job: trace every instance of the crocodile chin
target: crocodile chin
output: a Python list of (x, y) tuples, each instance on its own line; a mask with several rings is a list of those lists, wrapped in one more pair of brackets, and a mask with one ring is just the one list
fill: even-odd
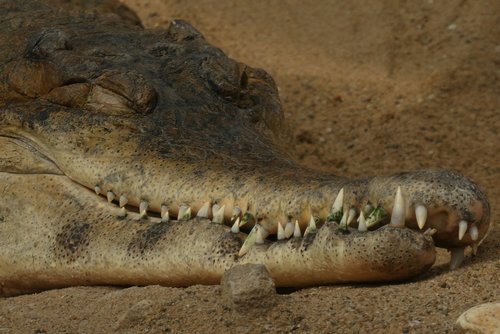
[(1, 246), (0, 273), (4, 294), (78, 284), (162, 284), (180, 286), (198, 283), (218, 283), (224, 270), (238, 263), (264, 263), (279, 286), (289, 286), (407, 279), (423, 272), (435, 262), (434, 245), (452, 250), (451, 267), (460, 265), (467, 245), (475, 250), (489, 229), (489, 205), (483, 193), (468, 179), (452, 171), (419, 171), (359, 179), (349, 179), (304, 168), (292, 159), (286, 144), (287, 136), (276, 87), (270, 75), (230, 59), (223, 52), (207, 43), (199, 32), (183, 21), (174, 21), (166, 31), (148, 31), (107, 16), (75, 16), (27, 1), (0, 10), (6, 21), (31, 16), (51, 18), (31, 21), (27, 26), (12, 25), (3, 33), (18, 36), (13, 46), (0, 45), (0, 189), (6, 198), (0, 205), (0, 236)]

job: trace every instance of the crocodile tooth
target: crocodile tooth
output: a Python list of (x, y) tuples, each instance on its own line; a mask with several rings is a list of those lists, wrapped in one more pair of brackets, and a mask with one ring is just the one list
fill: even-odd
[(255, 242), (257, 244), (264, 244), (265, 241), (264, 241), (266, 237), (262, 227), (258, 225), (255, 226), (257, 226)]
[(161, 205), (161, 221), (164, 222), (168, 222), (169, 220), (169, 214), (168, 207), (165, 205)]
[(147, 216), (148, 202), (145, 201), (141, 201), (140, 204), (139, 208), (139, 212), (141, 217), (145, 217)]
[(255, 220), (253, 214), (247, 211), (242, 216), (240, 226), (241, 227), (248, 223), (249, 222), (254, 222)]
[(461, 220), (458, 224), (459, 228), (458, 235), (458, 239), (461, 240), (462, 240), (467, 230), (468, 226), (467, 222), (463, 220)]
[(213, 204), (211, 209), (212, 211), (212, 219), (215, 215), (217, 211), (218, 212), (220, 208), (221, 207), (217, 204)]
[(94, 189), (95, 192), (98, 196), (100, 194), (101, 190), (102, 189), (98, 186), (100, 185), (96, 185)]
[(316, 233), (317, 232), (317, 228), (315, 219), (311, 214), (309, 223), (304, 233), (304, 236), (308, 234)]
[(469, 229), (469, 233), (472, 240), (474, 241), (478, 240), (479, 235), (477, 226), (476, 225), (472, 225)]
[(120, 207), (124, 207), (128, 202), (128, 198), (123, 194), (122, 194), (119, 199), (119, 205)]
[(390, 225), (396, 227), (404, 227), (405, 225), (405, 201), (402, 195), (400, 186), (398, 186), (397, 191), (394, 202), (391, 218)]
[(341, 220), (339, 225), (341, 226), (339, 227), (346, 229), (347, 227), (347, 212), (344, 212)]
[(428, 228), (423, 234), (427, 236), (433, 236), (437, 231), (436, 229), (432, 228)]
[(450, 249), (451, 254), (450, 265), (450, 269), (455, 269), (459, 267), (463, 261), (464, 257), (464, 248), (462, 247), (458, 247), (460, 248), (454, 248)]
[(115, 195), (112, 191), (108, 191), (107, 194), (107, 201), (110, 203), (114, 200), (115, 196)]
[(191, 217), (191, 208), (185, 205), (182, 205), (179, 207), (178, 218), (176, 219), (181, 220), (189, 220)]
[(202, 218), (209, 218), (210, 213), (210, 209), (211, 203), (209, 202), (205, 202), (203, 206), (199, 209), (196, 216)]
[[(225, 205), (224, 205), (221, 207), (215, 204), (213, 207), (213, 216), (212, 222), (218, 224), (222, 224), (224, 221), (224, 217)], [(214, 208), (216, 209), (216, 206), (220, 208), (217, 209), (219, 210), (214, 210)]]
[(367, 227), (363, 211), (361, 211), (360, 214), (358, 221), (358, 231), (362, 232), (366, 232), (368, 230)]
[(427, 217), (427, 208), (423, 205), (417, 205), (415, 209), (415, 213), (417, 222), (419, 229), (423, 229), (423, 228), (425, 225)]
[(344, 198), (344, 188), (341, 188), (332, 206), (332, 210), (331, 208), (332, 213), (336, 213), (342, 211)]
[(353, 222), (355, 217), (356, 217), (356, 210), (353, 208), (351, 208), (348, 213), (347, 220), (347, 225), (349, 225)]
[(290, 238), (293, 235), (294, 231), (294, 224), (292, 222), (288, 222), (285, 227), (284, 233), (286, 238)]
[(123, 218), (127, 215), (125, 207), (121, 207), (119, 212), (118, 217)]
[(241, 215), (241, 210), (238, 206), (234, 206), (232, 210), (232, 214), (231, 221), (235, 220), (235, 219)]
[(298, 223), (298, 220), (296, 220), (295, 225), (293, 236), (296, 238), (300, 238), (302, 236), (301, 233), (300, 227)]
[(257, 225), (255, 225), (247, 236), (238, 254), (240, 257), (246, 254), (250, 248), (251, 247), (255, 244), (257, 233)]
[(364, 211), (364, 214), (367, 215), (371, 214), (371, 212), (375, 209), (371, 203), (367, 203), (364, 207), (362, 211)]
[(277, 236), (277, 240), (282, 240), (286, 238), (285, 234), (285, 230), (283, 228), (281, 223), (279, 221), (278, 224), (278, 229)]
[(231, 232), (235, 233), (239, 233), (240, 231), (239, 226), (240, 222), (240, 218), (238, 217), (234, 223), (231, 228)]

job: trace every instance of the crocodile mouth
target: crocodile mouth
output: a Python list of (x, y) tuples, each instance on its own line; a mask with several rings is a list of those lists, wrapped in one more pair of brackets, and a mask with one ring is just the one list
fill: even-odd
[(390, 182), (385, 179), (361, 180), (348, 180), (338, 186), (338, 190), (329, 205), (321, 205), (311, 210), (311, 206), (288, 215), (279, 207), (280, 215), (267, 210), (263, 215), (249, 199), (230, 199), (197, 198), (193, 201), (184, 201), (182, 197), (165, 199), (143, 193), (139, 194), (129, 186), (118, 185), (106, 177), (101, 178), (101, 182), (83, 181), (64, 172), (64, 166), (59, 166), (56, 159), (50, 156), (50, 150), (42, 145), (28, 134), (19, 135), (20, 131), (15, 134), (1, 135), (0, 139), (7, 152), (17, 152), (25, 161), (24, 165), (15, 163), (18, 159), (11, 159), (11, 164), (4, 162), (1, 171), (25, 174), (48, 174), (63, 175), (86, 191), (93, 191), (100, 199), (105, 198), (119, 219), (132, 218), (142, 221), (161, 222), (165, 223), (171, 220), (187, 221), (197, 217), (210, 220), (213, 224), (226, 225), (233, 234), (246, 234), (238, 256), (242, 257), (253, 247), (268, 243), (279, 242), (313, 236), (326, 226), (334, 225), (343, 233), (369, 233), (387, 226), (417, 230), (427, 236), (432, 236), (436, 245), (450, 250), (451, 256), (450, 267), (457, 268), (463, 261), (465, 248), (470, 245), (475, 253), (478, 246), (487, 233), (481, 223), (488, 220), (489, 208), (482, 203), (474, 210), (465, 212), (437, 203), (433, 205), (425, 205), (421, 189), (410, 189), (405, 186), (408, 182), (399, 175)]

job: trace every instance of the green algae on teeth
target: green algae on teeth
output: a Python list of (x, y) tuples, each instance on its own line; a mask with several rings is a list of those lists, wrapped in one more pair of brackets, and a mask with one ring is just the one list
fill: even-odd
[(248, 234), (242, 246), (239, 251), (238, 256), (240, 257), (246, 254), (253, 245), (255, 244), (257, 235), (257, 226), (256, 224)]
[(343, 215), (343, 211), (344, 193), (344, 188), (341, 188), (339, 192), (336, 197), (332, 206), (330, 215), (328, 216), (326, 220), (328, 221), (332, 221), (339, 222), (341, 219)]
[(383, 207), (379, 206), (374, 209), (371, 213), (366, 220), (366, 226), (369, 228), (379, 223), (384, 220), (387, 216), (387, 214)]
[[(365, 232), (370, 228), (386, 219), (388, 215), (382, 205), (375, 208), (368, 202), (358, 214), (356, 208), (352, 206), (348, 211), (343, 211), (345, 190), (341, 188), (336, 197), (330, 213), (325, 223), (334, 218), (339, 221), (339, 229), (348, 233), (348, 227), (356, 220), (358, 224), (357, 229), (361, 232)], [(297, 219), (293, 224), (290, 220), (284, 225), (280, 222), (276, 223), (276, 240), (284, 240), (293, 237), (297, 238), (318, 232), (317, 224), (320, 219), (311, 215), (303, 235)], [(405, 227), (407, 204), (405, 200), (401, 186), (397, 186), (389, 225), (396, 227)], [(262, 225), (256, 224), (249, 233), (239, 253), (241, 257), (255, 244), (263, 244), (270, 233)], [(210, 202), (206, 202), (197, 212), (197, 217), (211, 219), (212, 223), (219, 224), (224, 224), (225, 206), (220, 207), (217, 203), (212, 206)], [(228, 223), (232, 223), (230, 230), (234, 233), (240, 233), (240, 227), (249, 222), (255, 223), (255, 217), (249, 212), (243, 213), (239, 206), (234, 206)], [(458, 221), (458, 239), (462, 240), (468, 230), (471, 240), (476, 241), (479, 237), (479, 232), (476, 225), (469, 226), (466, 220)], [(427, 208), (423, 205), (416, 205), (414, 210), (415, 216), (419, 229), (423, 229), (427, 220)], [(177, 219), (185, 221), (191, 219), (192, 208), (185, 204), (181, 204), (178, 209)], [(450, 267), (455, 268), (464, 260), (459, 250), (466, 247), (456, 247), (451, 253)], [(125, 207), (128, 203), (128, 197), (123, 193), (118, 200), (120, 209), (117, 215), (120, 220), (128, 215)], [(149, 205), (148, 201), (142, 200), (139, 206), (139, 215), (143, 220), (148, 218), (147, 212)], [(167, 223), (170, 219), (168, 206), (161, 204), (161, 221)], [(110, 190), (105, 193), (107, 201), (112, 204), (116, 198), (115, 192)], [(430, 236), (436, 233), (437, 229), (429, 228), (423, 234)], [(97, 184), (94, 190), (98, 195), (103, 191)], [(473, 251), (477, 250), (477, 243), (471, 246)], [(365, 218), (365, 212), (369, 212), (368, 218)]]
[(366, 220), (364, 216), (364, 212), (362, 210), (358, 219), (358, 231), (363, 232), (369, 231), (368, 230), (366, 223)]
[(191, 208), (185, 205), (181, 205), (179, 208), (178, 215), (178, 220), (189, 220), (191, 217)]
[(317, 218), (311, 215), (308, 225), (304, 233), (304, 237), (305, 236), (309, 234), (312, 234), (317, 233), (317, 226), (316, 224)]

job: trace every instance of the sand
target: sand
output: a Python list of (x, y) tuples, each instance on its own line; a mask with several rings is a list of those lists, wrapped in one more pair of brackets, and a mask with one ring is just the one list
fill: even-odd
[(386, 285), (347, 285), (311, 288), (295, 291), (282, 291), (275, 307), (263, 313), (232, 311), (222, 302), (220, 286), (195, 286), (183, 289), (154, 286), (123, 289), (107, 287), (76, 287), (0, 300), (0, 333), (345, 333), (454, 333), (454, 322), (462, 312), (477, 304), (500, 300), (500, 212), (500, 160), (498, 153), (500, 146), (500, 1), (485, 1), (305, 1), (127, 0), (123, 1), (137, 12), (147, 27), (165, 28), (173, 18), (182, 18), (192, 23), (206, 38), (233, 58), (268, 71), (276, 80), (285, 112), (293, 133), (295, 151), (300, 162), (308, 166), (346, 176), (366, 176), (423, 168), (442, 168), (458, 170), (478, 183), (491, 200), (493, 229), (474, 258), (469, 252), (463, 266), (453, 271), (447, 268), (448, 254), (444, 249), (439, 251), (437, 264), (426, 274), (410, 282)]

